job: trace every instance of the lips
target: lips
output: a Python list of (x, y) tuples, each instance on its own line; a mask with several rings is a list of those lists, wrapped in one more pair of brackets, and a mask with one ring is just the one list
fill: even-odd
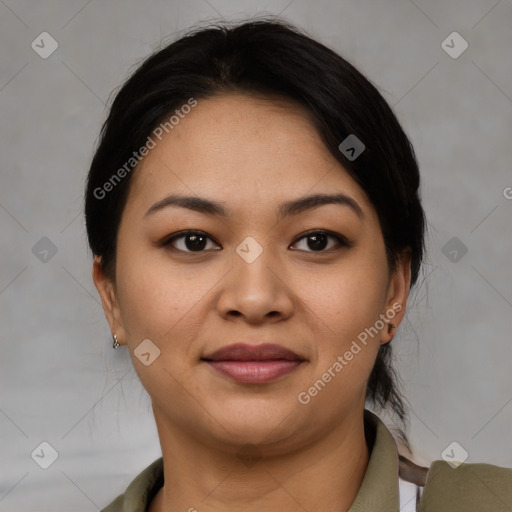
[(257, 345), (251, 344), (239, 343), (224, 347), (204, 357), (205, 360), (218, 361), (259, 361), (278, 360), (299, 361), (304, 359), (294, 352), (282, 346), (273, 344), (261, 344)]
[(282, 346), (273, 344), (261, 344), (257, 345), (251, 344), (240, 343), (224, 347), (213, 352), (201, 359), (206, 362), (215, 370), (227, 377), (240, 383), (253, 384), (261, 384), (270, 382), (286, 375), (297, 369), (304, 361), (306, 360), (294, 352)]

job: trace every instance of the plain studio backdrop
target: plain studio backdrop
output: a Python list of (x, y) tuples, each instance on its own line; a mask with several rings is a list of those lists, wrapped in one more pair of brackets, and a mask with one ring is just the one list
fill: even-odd
[(0, 216), (2, 251), (0, 271), (1, 409), (0, 512), (97, 511), (116, 497), (143, 468), (162, 454), (148, 396), (138, 381), (126, 348), (114, 352), (108, 327), (91, 276), (92, 256), (86, 244), (82, 205), (85, 178), (112, 90), (117, 89), (143, 57), (191, 26), (204, 21), (239, 20), (254, 15), (279, 14), (347, 58), (374, 83), (392, 107), (415, 148), (423, 180), (422, 195), (429, 226), (427, 262), (393, 346), (410, 412), (410, 438), (417, 462), (427, 465), (447, 449), (466, 450), (469, 462), (486, 462), (512, 468), (511, 433), (512, 417), (512, 273), (510, 265), (512, 250), (512, 0), (309, 0), (239, 1), (215, 0), (165, 1), (78, 0), (68, 1), (0, 0)]

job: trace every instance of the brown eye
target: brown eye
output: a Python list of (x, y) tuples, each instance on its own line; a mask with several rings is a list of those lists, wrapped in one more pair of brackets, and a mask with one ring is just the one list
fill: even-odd
[(164, 247), (172, 246), (173, 249), (184, 252), (203, 252), (208, 244), (208, 240), (213, 240), (204, 233), (199, 231), (188, 231), (166, 238), (160, 245)]
[[(309, 233), (296, 240), (295, 245), (299, 241), (306, 240), (306, 247), (312, 250), (305, 249), (303, 248), (298, 250), (304, 250), (307, 252), (328, 252), (333, 249), (344, 247), (351, 247), (353, 244), (348, 241), (343, 235), (336, 233), (325, 231), (314, 231)], [(326, 249), (329, 243), (329, 239), (335, 240), (337, 245), (331, 246)]]

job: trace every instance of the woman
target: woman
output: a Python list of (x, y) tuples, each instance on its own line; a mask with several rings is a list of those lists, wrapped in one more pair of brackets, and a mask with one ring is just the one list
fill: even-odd
[[(112, 104), (88, 177), (85, 208), (88, 239), (94, 255), (93, 275), (114, 339), (114, 347), (127, 346), (141, 383), (150, 395), (163, 455), (148, 467), (104, 511), (269, 511), (314, 510), (353, 511), (440, 510), (500, 510), (495, 503), (512, 504), (508, 483), (512, 470), (477, 464), (449, 465), (441, 460), (424, 469), (398, 454), (395, 440), (382, 421), (364, 406), (390, 407), (405, 425), (406, 412), (391, 369), (391, 342), (405, 314), (409, 291), (418, 279), (424, 248), (424, 215), (419, 196), (419, 172), (412, 147), (392, 111), (373, 85), (342, 57), (282, 21), (256, 20), (233, 27), (219, 26), (193, 31), (148, 58), (122, 87)], [(405, 501), (407, 481), (419, 491)], [(475, 491), (475, 479), (485, 483), (489, 477), (494, 483)]]

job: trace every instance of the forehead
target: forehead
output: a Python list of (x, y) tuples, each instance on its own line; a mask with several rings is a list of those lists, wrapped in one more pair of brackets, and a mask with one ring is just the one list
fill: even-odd
[(168, 133), (164, 132), (161, 140), (155, 139), (156, 144), (139, 165), (132, 178), (129, 201), (133, 207), (145, 207), (174, 191), (192, 195), (208, 195), (231, 203), (236, 202), (248, 206), (246, 201), (261, 203), (305, 194), (338, 191), (351, 194), (360, 204), (369, 205), (365, 193), (327, 149), (313, 123), (310, 113), (300, 105), (289, 99), (256, 97), (239, 94), (232, 94), (197, 100), (196, 106), (179, 120)]

